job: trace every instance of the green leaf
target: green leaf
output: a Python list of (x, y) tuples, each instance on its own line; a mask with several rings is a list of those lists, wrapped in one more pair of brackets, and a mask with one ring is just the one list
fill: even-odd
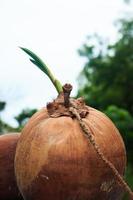
[(62, 92), (62, 86), (60, 82), (56, 79), (55, 78), (45, 63), (34, 53), (30, 50), (26, 48), (20, 47), (21, 49), (31, 57), (30, 60), (34, 65), (35, 65), (47, 75), (54, 85), (58, 93)]
[(30, 50), (26, 48), (20, 47), (23, 51), (29, 55), (32, 59), (29, 60), (34, 64), (40, 69), (47, 75), (49, 74), (49, 70), (45, 63), (34, 53)]
[(45, 72), (46, 75), (48, 75), (47, 69), (46, 71), (45, 68), (42, 67), (42, 65), (40, 65), (40, 63), (32, 59), (29, 60), (34, 64), (41, 70), (44, 72)]

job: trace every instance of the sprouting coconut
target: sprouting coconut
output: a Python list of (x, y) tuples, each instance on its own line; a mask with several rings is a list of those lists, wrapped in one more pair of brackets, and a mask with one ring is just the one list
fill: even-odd
[(0, 199), (3, 200), (21, 200), (23, 199), (17, 187), (14, 170), (14, 160), (16, 148), (17, 143), (20, 136), (20, 134), (18, 133), (11, 133), (9, 134), (5, 134), (0, 136)]
[(54, 84), (59, 94), (57, 98), (52, 103), (48, 103), (46, 107), (42, 109), (33, 115), (23, 130), (19, 141), (17, 147), (15, 159), (15, 170), (18, 186), (25, 200), (105, 200), (118, 200), (122, 198), (124, 188), (129, 193), (132, 198), (132, 192), (123, 179), (126, 163), (126, 157), (125, 146), (118, 130), (109, 118), (101, 112), (93, 108), (86, 106), (82, 98), (76, 99), (70, 98), (70, 93), (73, 87), (69, 84), (66, 84), (62, 87), (59, 81), (55, 79), (53, 75), (42, 61), (33, 53), (27, 49), (22, 49), (32, 57), (31, 61), (47, 74)]

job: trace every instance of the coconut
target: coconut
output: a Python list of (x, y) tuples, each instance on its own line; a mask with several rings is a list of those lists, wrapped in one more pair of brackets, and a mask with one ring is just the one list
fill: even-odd
[(17, 187), (16, 182), (14, 171), (14, 160), (16, 148), (17, 143), (20, 136), (20, 134), (18, 133), (11, 133), (9, 134), (5, 134), (0, 136), (0, 199), (5, 200), (21, 200), (23, 199)]
[[(85, 136), (76, 118), (68, 111), (66, 107), (63, 107), (63, 102), (59, 99), (48, 105), (47, 108), (44, 108), (35, 114), (29, 121), (23, 130), (22, 134), (17, 146), (15, 161), (15, 167), (18, 186), (25, 199), (40, 200), (78, 200), (107, 199), (117, 200), (121, 198), (121, 187), (117, 184), (112, 172), (99, 157), (93, 147)], [(89, 130), (93, 135), (97, 144), (99, 145), (102, 152), (115, 167), (122, 176), (124, 175), (126, 161), (125, 148), (121, 136), (116, 128), (109, 118), (99, 111), (90, 107), (80, 105), (80, 100), (75, 100), (77, 105), (79, 105), (81, 113), (86, 111), (86, 116), (83, 116), (83, 121), (86, 123)]]
[(25, 200), (97, 200), (101, 199), (108, 200), (118, 200), (122, 198), (123, 190), (124, 189), (132, 195), (132, 192), (123, 179), (126, 163), (126, 153), (124, 143), (118, 130), (110, 119), (103, 113), (85, 104), (82, 98), (77, 99), (69, 98), (70, 93), (72, 88), (70, 84), (66, 84), (63, 88), (59, 82), (52, 74), (44, 63), (32, 52), (27, 49), (22, 49), (32, 57), (31, 61), (47, 74), (54, 84), (59, 94), (57, 98), (52, 102), (32, 116), (24, 128), (17, 146), (15, 158), (15, 172), (18, 186)]

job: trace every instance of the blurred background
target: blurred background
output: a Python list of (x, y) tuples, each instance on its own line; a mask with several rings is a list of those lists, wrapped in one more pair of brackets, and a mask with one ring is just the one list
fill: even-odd
[(132, 0), (113, 0), (109, 1), (103, 0), (69, 0), (65, 1), (61, 0), (25, 0), (21, 1), (15, 0), (10, 1), (6, 0), (0, 0), (0, 59), (0, 133), (3, 134), (7, 132), (20, 131), (29, 118), (39, 109), (43, 107), (57, 95), (54, 88), (46, 76), (31, 63), (29, 61), (27, 56), (20, 50), (19, 46), (25, 47), (30, 49), (36, 53), (48, 64), (55, 75), (63, 84), (67, 82), (71, 83), (74, 89), (72, 95), (76, 97), (83, 96), (87, 104), (100, 110), (108, 115), (116, 125), (120, 131), (125, 143), (127, 151), (128, 163), (125, 178), (133, 190), (133, 4)]

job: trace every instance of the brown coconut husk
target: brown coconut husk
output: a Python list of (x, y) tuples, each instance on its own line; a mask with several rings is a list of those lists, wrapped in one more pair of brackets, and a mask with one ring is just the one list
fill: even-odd
[[(18, 186), (25, 199), (40, 200), (95, 200), (103, 199), (106, 200), (120, 200), (123, 194), (123, 190), (120, 183), (118, 183), (111, 168), (101, 158), (94, 147), (96, 143), (100, 149), (100, 151), (113, 166), (121, 177), (124, 175), (126, 163), (126, 157), (125, 146), (118, 130), (108, 117), (96, 109), (86, 106), (84, 102), (81, 98), (77, 100), (71, 99), (69, 100), (61, 93), (58, 98), (34, 115), (29, 121), (23, 130), (22, 134), (17, 146), (15, 161), (15, 169)], [(95, 144), (92, 145), (88, 137), (85, 136), (83, 128), (80, 126), (79, 119), (80, 118), (87, 128), (88, 132), (90, 132), (94, 140)], [(76, 109), (79, 118), (74, 113), (71, 108)]]

